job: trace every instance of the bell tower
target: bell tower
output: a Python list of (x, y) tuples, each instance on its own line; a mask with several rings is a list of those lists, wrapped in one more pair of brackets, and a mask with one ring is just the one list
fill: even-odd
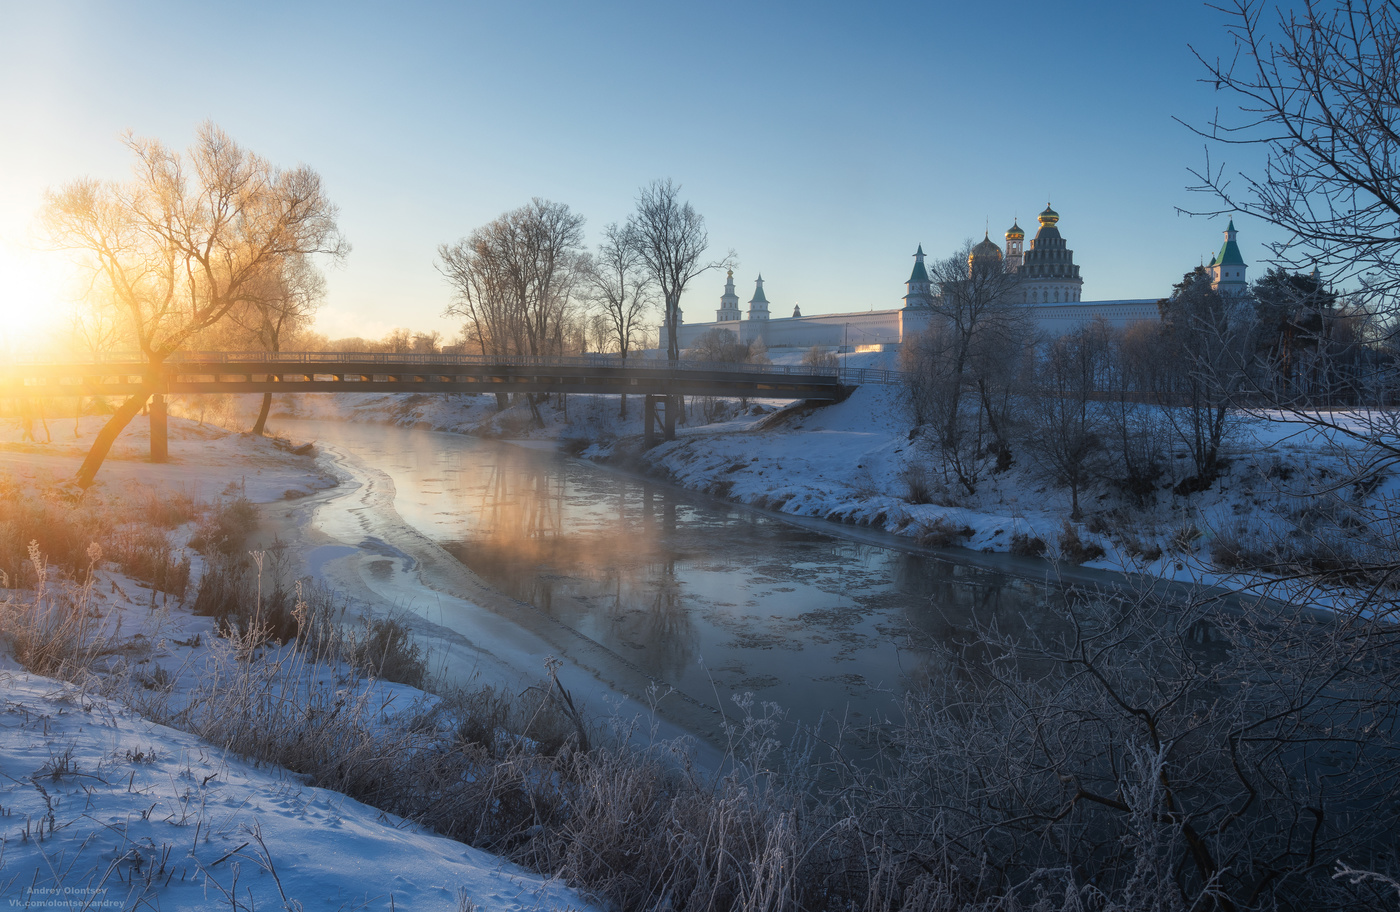
[(716, 318), (717, 322), (738, 321), (742, 318), (739, 306), (739, 300), (735, 290), (732, 270), (728, 270), (724, 294), (721, 298), (721, 305)]
[(1025, 232), (1019, 226), (1015, 219), (1013, 225), (1005, 234), (1006, 247), (1005, 262), (1007, 271), (1012, 272), (1018, 271), (1023, 262)]

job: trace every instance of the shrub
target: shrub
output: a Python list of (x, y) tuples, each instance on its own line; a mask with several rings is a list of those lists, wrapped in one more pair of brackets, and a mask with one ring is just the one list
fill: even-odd
[(935, 481), (928, 467), (920, 463), (911, 463), (900, 473), (901, 480), (905, 483), (907, 490), (906, 500), (912, 504), (929, 504), (933, 502), (933, 498)]
[(803, 356), (801, 364), (823, 370), (836, 369), (840, 367), (840, 360), (837, 354), (820, 346), (812, 346)]
[(1175, 554), (1186, 554), (1194, 551), (1197, 542), (1203, 537), (1203, 533), (1194, 523), (1188, 522), (1176, 530), (1169, 539), (1168, 550)]
[(966, 526), (960, 528), (955, 526), (945, 517), (938, 517), (932, 521), (921, 523), (915, 537), (916, 542), (921, 546), (938, 548), (960, 546), (962, 542), (975, 534), (975, 530)]
[(190, 547), (205, 554), (235, 554), (246, 550), (247, 540), (257, 528), (258, 516), (256, 507), (244, 497), (240, 495), (221, 502), (213, 509), (205, 513), (198, 524), (196, 534), (190, 539)]
[(109, 537), (105, 554), (127, 575), (150, 584), (153, 589), (183, 599), (188, 587), (191, 565), (189, 557), (173, 548), (167, 533), (155, 526), (136, 523), (126, 523), (116, 528)]
[(1073, 564), (1082, 564), (1102, 557), (1106, 554), (1104, 550), (1097, 542), (1087, 542), (1082, 539), (1076, 526), (1071, 522), (1065, 519), (1058, 541), (1061, 558)]
[(592, 446), (594, 441), (589, 437), (580, 435), (559, 438), (558, 450), (566, 456), (576, 457)]
[(420, 647), (413, 640), (411, 632), (399, 616), (365, 619), (363, 626), (355, 640), (350, 658), (353, 665), (380, 679), (423, 689), (427, 682), (427, 660)]
[(1010, 552), (1013, 556), (1028, 557), (1042, 557), (1047, 549), (1047, 544), (1040, 536), (1022, 532), (1017, 532), (1011, 537)]

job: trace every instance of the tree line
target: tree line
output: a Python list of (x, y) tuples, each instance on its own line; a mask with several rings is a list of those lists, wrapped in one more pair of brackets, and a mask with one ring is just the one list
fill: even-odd
[(582, 243), (584, 219), (565, 204), (537, 198), (492, 220), (455, 243), (439, 246), (437, 267), (452, 287), (453, 301), (444, 314), (464, 320), (464, 337), (484, 355), (555, 355), (585, 350), (616, 351), (624, 359), (643, 342), (651, 312), (661, 304), (667, 333), (664, 341), (672, 360), (680, 355), (676, 335), (681, 294), (692, 279), (707, 270), (731, 265), (733, 253), (715, 260), (704, 259), (709, 243), (703, 217), (679, 197), (679, 187), (669, 180), (654, 182), (639, 192), (636, 210), (626, 223), (606, 225), (601, 242), (591, 251)]

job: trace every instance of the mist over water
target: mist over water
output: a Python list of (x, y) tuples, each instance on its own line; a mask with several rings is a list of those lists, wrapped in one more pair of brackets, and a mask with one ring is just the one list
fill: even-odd
[(892, 714), (899, 696), (928, 677), (936, 643), (973, 644), (975, 626), (995, 623), (1003, 630), (1034, 628), (1044, 617), (1045, 588), (1018, 578), (904, 551), (855, 542), (784, 523), (755, 512), (561, 457), (549, 451), (450, 434), (332, 422), (299, 422), (300, 429), (388, 474), (395, 486), (395, 508), (407, 523), (434, 540), (493, 588), (540, 609), (643, 673), (705, 704), (730, 706), (730, 695), (752, 692), (757, 700), (777, 703), (796, 719), (814, 723), (824, 714), (858, 719)]

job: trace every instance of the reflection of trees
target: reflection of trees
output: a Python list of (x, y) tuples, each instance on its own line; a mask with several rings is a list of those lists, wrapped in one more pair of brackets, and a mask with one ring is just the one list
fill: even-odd
[(639, 505), (635, 487), (622, 486), (615, 498), (607, 494), (595, 503), (613, 514), (597, 528), (589, 528), (570, 515), (568, 474), (553, 462), (503, 453), (478, 468), (486, 476), (465, 508), (475, 513), (477, 537), (455, 549), (465, 564), (495, 586), (573, 626), (596, 635), (652, 676), (674, 682), (693, 659), (700, 641), (677, 572), (677, 560), (671, 544), (677, 527), (677, 499), (673, 494), (643, 485)]
[(664, 554), (655, 559), (622, 567), (609, 568), (604, 581), (606, 612), (611, 637), (619, 643), (634, 648), (627, 653), (648, 675), (674, 683), (682, 676), (687, 665), (694, 661), (700, 638), (691, 613), (691, 606), (686, 602), (674, 555)]
[(905, 618), (910, 628), (911, 649), (900, 652), (912, 660), (904, 669), (902, 684), (907, 688), (923, 686), (932, 673), (949, 668), (949, 650), (960, 658), (950, 665), (960, 677), (989, 668), (1001, 655), (990, 651), (980, 632), (990, 629), (1018, 642), (1029, 643), (1063, 636), (1064, 619), (1058, 612), (1047, 610), (1046, 598), (1059, 598), (1029, 584), (1000, 574), (911, 554), (897, 554), (891, 560), (890, 572), (899, 589), (908, 596)]

